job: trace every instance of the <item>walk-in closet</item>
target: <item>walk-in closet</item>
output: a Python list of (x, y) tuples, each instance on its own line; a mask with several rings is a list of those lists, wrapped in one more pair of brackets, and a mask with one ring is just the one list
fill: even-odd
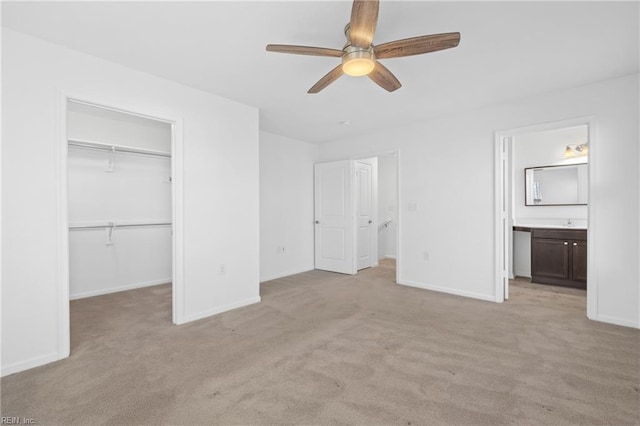
[[(156, 286), (167, 293), (169, 300), (157, 308), (167, 312), (159, 312), (159, 317), (171, 322), (172, 240), (172, 201), (171, 152), (172, 128), (170, 123), (76, 102), (69, 101), (67, 107), (68, 171), (69, 275), (69, 294), (72, 301), (71, 318), (72, 335), (78, 319), (101, 315), (109, 315), (109, 303), (117, 292), (120, 301), (135, 300), (120, 292)], [(88, 298), (95, 299), (90, 302), (78, 303)], [(86, 311), (81, 315), (74, 315), (74, 311)]]

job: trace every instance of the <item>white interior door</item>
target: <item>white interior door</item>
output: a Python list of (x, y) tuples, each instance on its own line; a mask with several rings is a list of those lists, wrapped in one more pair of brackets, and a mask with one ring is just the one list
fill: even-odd
[(356, 273), (354, 262), (353, 200), (352, 191), (352, 184), (353, 166), (351, 161), (346, 160), (335, 162), (316, 164), (314, 169), (315, 183), (315, 268), (323, 270), (348, 274)]
[(503, 245), (501, 278), (503, 283), (503, 292), (505, 301), (509, 299), (509, 279), (512, 262), (511, 258), (513, 231), (512, 233), (511, 212), (510, 206), (511, 200), (511, 183), (512, 175), (510, 171), (510, 149), (512, 137), (506, 137), (501, 139), (500, 154), (500, 159), (502, 180), (501, 187), (501, 217)]
[(357, 161), (355, 166), (356, 182), (356, 189), (357, 245), (357, 270), (372, 267), (374, 264), (372, 249), (373, 235), (372, 236), (374, 214), (373, 209), (373, 189), (372, 164)]

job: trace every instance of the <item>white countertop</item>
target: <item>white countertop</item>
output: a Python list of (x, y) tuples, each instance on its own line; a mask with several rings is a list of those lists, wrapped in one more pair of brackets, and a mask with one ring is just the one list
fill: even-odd
[(572, 226), (562, 225), (553, 225), (531, 224), (514, 224), (513, 226), (517, 227), (534, 228), (543, 228), (558, 229), (581, 230), (587, 230), (587, 227), (582, 226), (578, 226), (570, 225)]

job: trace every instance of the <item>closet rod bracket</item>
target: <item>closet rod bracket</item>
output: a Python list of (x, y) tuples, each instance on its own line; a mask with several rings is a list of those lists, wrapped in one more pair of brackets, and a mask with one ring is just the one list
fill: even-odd
[(110, 173), (114, 172), (114, 168), (115, 154), (116, 150), (115, 146), (112, 146), (108, 152), (108, 163), (105, 172)]

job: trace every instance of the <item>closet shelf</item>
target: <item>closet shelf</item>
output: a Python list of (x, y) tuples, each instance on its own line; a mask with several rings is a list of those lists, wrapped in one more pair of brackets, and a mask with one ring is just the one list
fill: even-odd
[(67, 145), (72, 146), (118, 152), (141, 154), (145, 155), (165, 157), (171, 158), (171, 153), (155, 150), (119, 145), (109, 144), (101, 142), (77, 139), (72, 139), (70, 138)]
[(70, 225), (68, 230), (91, 229), (114, 228), (123, 228), (142, 227), (165, 226), (170, 226), (173, 224), (170, 222), (165, 222), (143, 223), (122, 223), (108, 222), (104, 224), (78, 225)]

